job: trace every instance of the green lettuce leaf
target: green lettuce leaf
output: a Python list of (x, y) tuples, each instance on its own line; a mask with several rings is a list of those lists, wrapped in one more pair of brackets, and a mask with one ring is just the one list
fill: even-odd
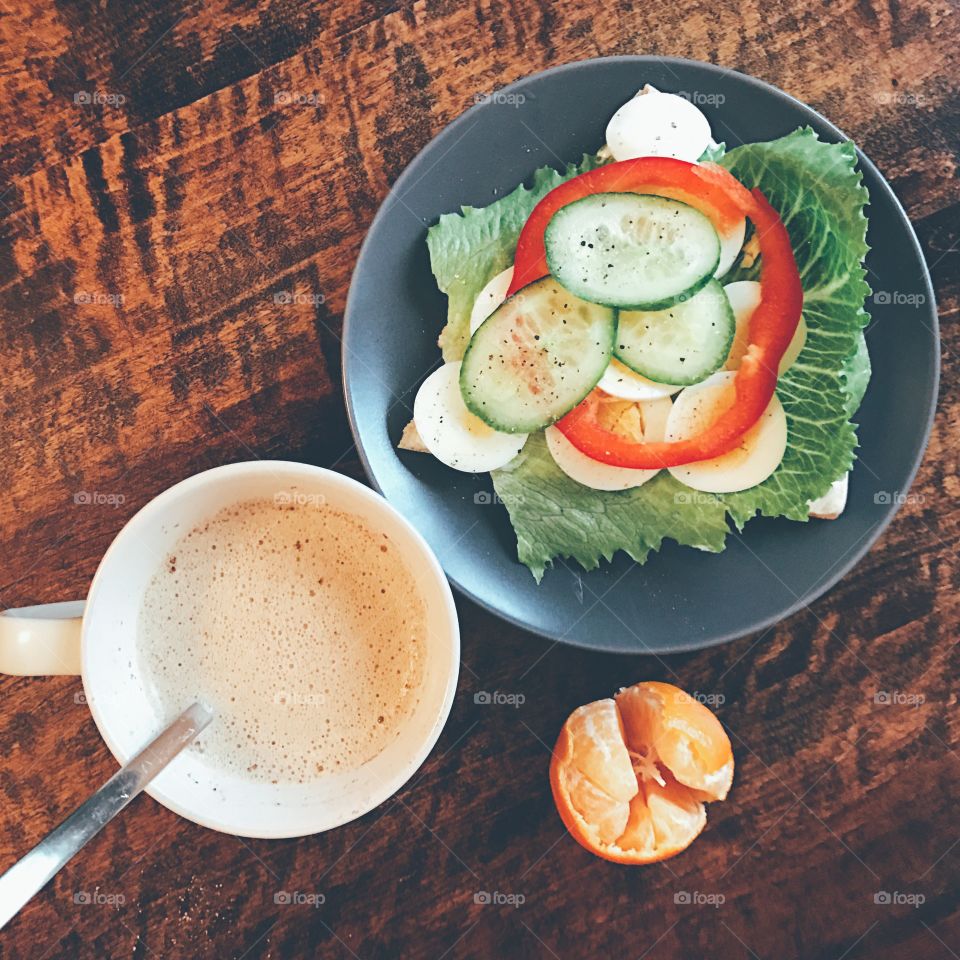
[[(788, 417), (789, 445), (781, 467), (764, 483), (740, 493), (717, 496), (694, 492), (663, 472), (642, 487), (622, 492), (597, 492), (574, 483), (554, 464), (541, 434), (533, 435), (511, 465), (492, 474), (495, 488), (509, 512), (518, 542), (518, 556), (538, 580), (556, 558), (570, 558), (589, 570), (621, 549), (640, 563), (668, 537), (679, 543), (712, 551), (722, 551), (730, 517), (740, 527), (756, 513), (807, 520), (807, 502), (823, 494), (853, 463), (857, 437), (849, 419), (861, 400), (870, 372), (862, 330), (868, 319), (862, 305), (868, 292), (862, 260), (866, 253), (864, 206), (867, 200), (852, 144), (824, 144), (807, 128), (779, 140), (736, 148), (715, 158), (749, 186), (759, 186), (782, 216), (790, 233), (804, 285), (808, 337), (802, 353), (777, 390)], [(517, 236), (532, 207), (550, 189), (581, 170), (598, 165), (596, 158), (585, 157), (582, 165), (558, 173), (548, 168), (537, 172), (530, 183), (484, 209), (464, 208), (462, 213), (444, 216), (427, 234), (431, 260), (439, 285), (450, 298), (447, 324), (440, 338), (445, 361), (460, 359), (467, 344), (470, 308), (486, 281), (512, 262)], [(756, 265), (749, 270), (737, 268), (724, 281), (756, 277)]]
[(587, 570), (597, 567), (601, 559), (611, 560), (618, 549), (642, 564), (667, 536), (681, 543), (713, 552), (722, 551), (728, 530), (725, 506), (718, 497), (690, 490), (664, 470), (642, 487), (624, 491), (608, 492), (588, 489), (573, 481), (555, 465), (542, 432), (531, 436), (518, 456), (509, 466), (492, 473), (496, 493), (509, 511), (518, 540), (518, 559), (529, 567), (538, 581), (555, 557), (571, 557)]
[(866, 391), (872, 371), (866, 340), (862, 332), (858, 336), (857, 346), (854, 352), (844, 363), (842, 370), (844, 381), (844, 388), (847, 394), (846, 411), (848, 417), (852, 417), (860, 406)]
[(854, 425), (849, 422), (852, 395), (861, 388), (862, 362), (855, 359), (863, 342), (862, 331), (869, 318), (863, 306), (869, 291), (862, 263), (867, 251), (864, 206), (868, 200), (852, 143), (832, 144), (821, 142), (810, 128), (803, 128), (776, 141), (738, 146), (719, 161), (749, 188), (759, 187), (780, 215), (790, 235), (804, 290), (803, 315), (808, 327), (807, 341), (797, 361), (780, 379), (777, 392), (787, 415), (789, 445), (780, 466), (767, 480), (749, 490), (723, 496), (734, 522), (741, 528), (752, 515), (783, 516), (802, 521), (808, 518), (807, 502), (824, 494), (832, 482), (852, 467), (857, 443)]
[(445, 214), (428, 230), (427, 242), (432, 268), (440, 290), (448, 295), (448, 318), (439, 340), (444, 362), (461, 360), (469, 340), (469, 318), (475, 298), (489, 280), (512, 264), (514, 252), (521, 228), (540, 199), (565, 180), (599, 166), (604, 162), (593, 155), (584, 155), (580, 164), (571, 164), (559, 173), (551, 167), (540, 168), (532, 176), (530, 186), (521, 185), (511, 193), (484, 208), (462, 207), (460, 213)]
[(725, 142), (710, 144), (698, 159), (698, 162), (709, 162), (719, 163), (726, 152), (726, 146)]

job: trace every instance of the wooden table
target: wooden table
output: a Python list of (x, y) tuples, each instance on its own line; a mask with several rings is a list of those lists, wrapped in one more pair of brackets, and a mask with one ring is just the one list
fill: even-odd
[[(383, 807), (341, 830), (297, 841), (247, 842), (198, 828), (143, 797), (55, 879), (0, 936), (0, 958), (206, 957), (465, 958), (717, 957), (946, 959), (960, 954), (957, 671), (958, 582), (957, 363), (960, 95), (958, 7), (949, 0), (855, 0), (583, 5), (545, 0), (270, 2), (59, 3), (1, 0), (0, 193), (0, 606), (82, 596), (104, 548), (131, 513), (172, 482), (216, 464), (257, 457), (295, 458), (360, 474), (341, 401), (338, 338), (351, 269), (372, 216), (392, 181), (427, 140), (486, 91), (552, 64), (604, 54), (650, 53), (706, 59), (767, 79), (818, 108), (854, 137), (891, 181), (916, 225), (935, 278), (944, 327), (945, 390), (928, 452), (913, 493), (886, 534), (853, 573), (817, 603), (770, 631), (705, 653), (662, 659), (595, 655), (550, 645), (461, 602), (464, 653), (460, 690), (441, 741), (414, 781)], [(739, 774), (730, 802), (712, 807), (707, 831), (686, 854), (662, 866), (627, 870), (594, 859), (567, 837), (553, 808), (546, 776), (549, 747), (570, 709), (640, 678), (665, 679), (725, 698), (718, 711), (733, 739)], [(0, 868), (22, 854), (116, 767), (84, 706), (78, 679), (0, 679)], [(521, 707), (475, 705), (479, 690), (523, 694)], [(323, 904), (276, 902), (278, 893), (322, 894)], [(514, 898), (484, 905), (482, 891)]]

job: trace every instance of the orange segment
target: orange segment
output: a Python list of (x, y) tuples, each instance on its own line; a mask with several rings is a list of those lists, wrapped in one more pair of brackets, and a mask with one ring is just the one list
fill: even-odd
[(613, 842), (624, 830), (629, 814), (629, 802), (636, 792), (636, 779), (620, 726), (619, 714), (613, 699), (605, 699), (579, 708), (572, 713), (563, 728), (555, 752), (563, 757), (563, 791), (569, 798), (568, 829), (584, 832), (596, 842), (605, 844)]
[(615, 698), (621, 716), (627, 743), (642, 742), (651, 751), (653, 760), (662, 763), (680, 783), (703, 792), (707, 800), (724, 800), (732, 784), (733, 760), (729, 739), (715, 715), (701, 702), (673, 685), (657, 682), (644, 682), (620, 691)]
[(581, 829), (588, 831), (601, 844), (612, 844), (623, 833), (628, 821), (630, 806), (627, 801), (618, 801), (593, 784), (573, 767), (567, 784), (571, 805), (582, 823)]
[(693, 791), (669, 777), (664, 787), (653, 781), (645, 785), (646, 797), (654, 830), (656, 849), (661, 855), (658, 859), (681, 852), (696, 838), (706, 825), (706, 813), (704, 804)]
[(656, 837), (651, 812), (642, 787), (630, 802), (629, 815), (625, 828), (617, 839), (616, 846), (625, 851), (637, 851), (647, 855), (656, 848)]
[(629, 801), (636, 791), (636, 780), (620, 724), (620, 714), (613, 699), (604, 699), (577, 709), (568, 717), (567, 726), (571, 740), (574, 764), (586, 777), (612, 797), (622, 801)]
[(729, 740), (718, 720), (706, 706), (672, 685), (648, 681), (620, 691), (615, 698), (588, 703), (574, 711), (561, 729), (550, 768), (551, 787), (560, 816), (573, 837), (591, 852), (613, 861), (636, 864), (654, 862), (674, 855), (687, 848), (706, 825), (705, 801), (725, 799), (733, 779), (733, 759)]

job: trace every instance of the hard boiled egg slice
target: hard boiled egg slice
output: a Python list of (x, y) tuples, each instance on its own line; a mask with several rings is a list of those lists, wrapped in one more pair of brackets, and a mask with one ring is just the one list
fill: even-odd
[[(618, 467), (595, 460), (578, 450), (554, 425), (545, 430), (548, 449), (559, 468), (577, 483), (593, 489), (609, 491), (624, 490), (640, 486), (657, 474), (659, 470), (643, 470)], [(601, 415), (608, 429), (613, 429), (637, 441), (657, 442), (663, 439), (672, 404), (670, 397), (662, 397), (636, 404), (618, 400), (607, 401)]]
[(491, 471), (506, 465), (520, 452), (527, 438), (526, 434), (511, 434), (494, 430), (468, 410), (463, 401), (459, 384), (461, 362), (446, 364), (435, 371), (421, 385), (414, 402), (414, 423), (422, 442), (435, 457), (448, 466), (461, 471), (475, 473)]
[(636, 373), (613, 357), (597, 386), (606, 393), (614, 397), (632, 401), (648, 401), (672, 395), (681, 390), (681, 386), (659, 383)]
[(724, 285), (724, 290), (733, 311), (736, 325), (734, 337), (727, 360), (724, 366), (725, 370), (736, 370), (741, 363), (749, 342), (749, 321), (754, 311), (760, 302), (761, 286), (757, 281), (738, 281)]
[[(742, 438), (737, 448), (719, 457), (668, 469), (677, 480), (695, 490), (710, 493), (727, 493), (748, 489), (767, 479), (782, 461), (787, 441), (787, 423), (782, 405), (775, 395), (759, 420)], [(703, 431), (735, 401), (734, 372), (720, 371), (701, 383), (684, 389), (675, 400), (666, 425), (666, 441), (683, 440)]]
[(511, 266), (494, 276), (484, 287), (477, 296), (472, 309), (470, 319), (470, 331), (471, 337), (476, 330), (506, 299), (507, 292), (513, 277), (514, 267)]
[[(723, 286), (735, 316), (736, 328), (733, 341), (724, 370), (737, 370), (749, 344), (749, 321), (760, 300), (760, 283), (756, 281), (738, 281)], [(797, 359), (806, 341), (807, 329), (805, 319), (801, 316), (797, 329), (780, 362), (778, 372), (781, 376)]]
[(742, 218), (734, 226), (725, 231), (718, 233), (721, 243), (720, 260), (713, 276), (718, 278), (723, 277), (730, 269), (737, 258), (743, 245), (746, 231), (746, 219)]
[(620, 161), (645, 156), (662, 156), (673, 157), (695, 163), (712, 141), (709, 123), (701, 111), (688, 100), (674, 94), (662, 93), (648, 86), (637, 95), (619, 108), (609, 122), (606, 131), (607, 146), (615, 160)]

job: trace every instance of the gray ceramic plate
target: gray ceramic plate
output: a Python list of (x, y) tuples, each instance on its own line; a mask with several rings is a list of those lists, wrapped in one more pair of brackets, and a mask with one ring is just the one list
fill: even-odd
[(913, 478), (927, 440), (935, 404), (939, 357), (936, 312), (929, 277), (913, 230), (889, 185), (865, 156), (859, 159), (870, 194), (868, 279), (875, 293), (868, 306), (873, 318), (867, 337), (875, 372), (859, 415), (860, 459), (852, 474), (848, 506), (839, 520), (804, 523), (756, 518), (717, 556), (669, 543), (640, 567), (621, 554), (591, 573), (558, 562), (538, 587), (529, 571), (517, 562), (515, 542), (505, 509), (491, 502), (490, 476), (457, 473), (426, 455), (398, 452), (394, 446), (410, 414), (417, 385), (441, 361), (435, 339), (444, 322), (445, 302), (430, 271), (425, 240), (427, 226), (463, 205), (485, 206), (543, 166), (575, 160), (603, 144), (606, 121), (645, 81), (666, 91), (695, 93), (717, 136), (729, 145), (774, 139), (808, 123), (826, 140), (846, 139), (838, 129), (805, 105), (757, 79), (699, 62), (649, 57), (623, 57), (579, 62), (534, 75), (501, 90), (497, 98), (469, 109), (423, 149), (401, 176), (372, 224), (355, 270), (346, 311), (343, 356), (347, 404), (357, 445), (371, 482), (426, 536), (455, 587), (478, 603), (518, 625), (561, 642), (608, 651), (659, 653), (703, 648), (761, 629), (806, 605), (834, 584), (860, 559), (893, 516)]

